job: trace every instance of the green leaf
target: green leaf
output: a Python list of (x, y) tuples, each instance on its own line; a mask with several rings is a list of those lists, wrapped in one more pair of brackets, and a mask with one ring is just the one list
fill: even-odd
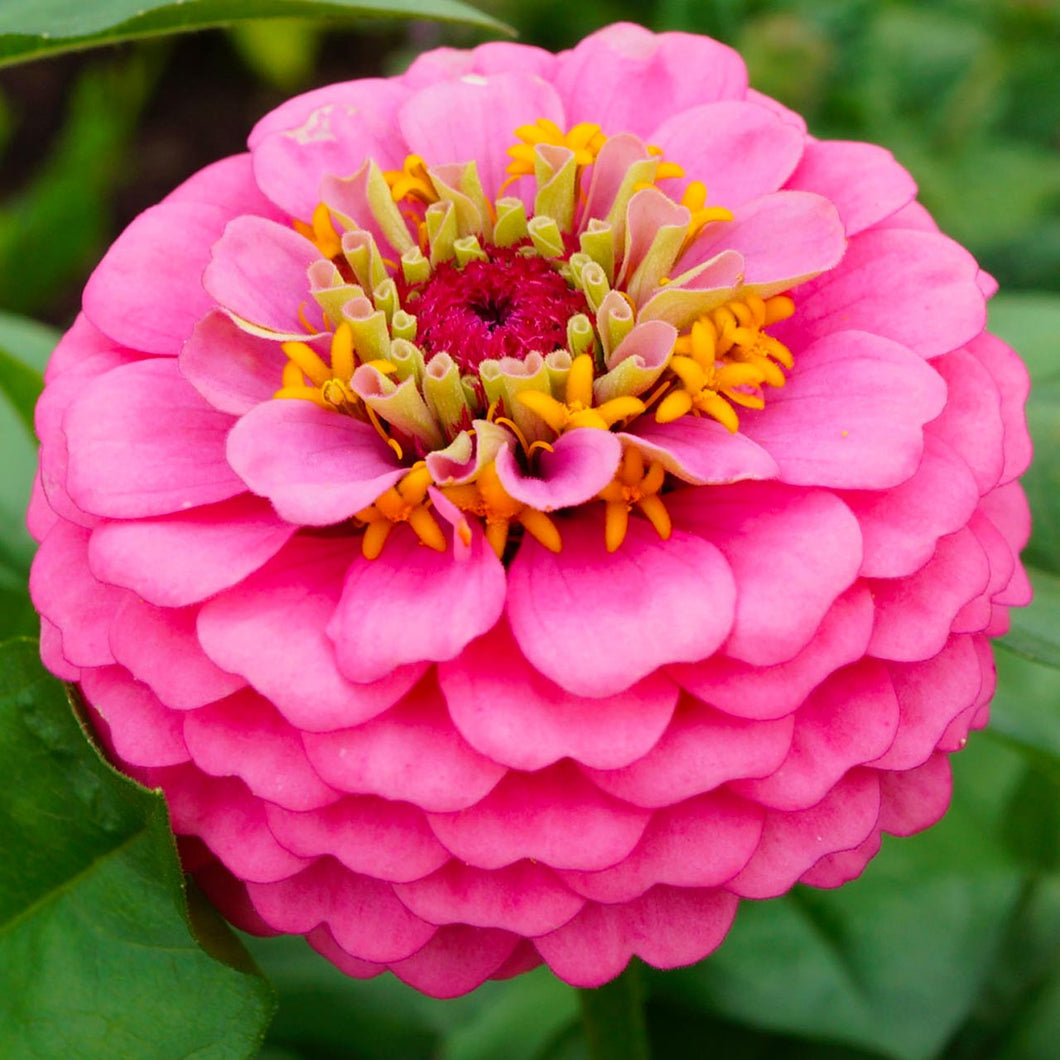
[(1035, 384), (1060, 379), (1060, 359), (1057, 341), (1060, 334), (1060, 295), (1041, 292), (1002, 292), (995, 295), (989, 304), (989, 328), (1015, 348), (1027, 364)]
[(1001, 643), (1010, 650), (1030, 660), (1060, 669), (1060, 577), (1042, 571), (1029, 568), (1034, 589), (1034, 599), (1029, 606), (1010, 610), (1011, 630)]
[(508, 30), (502, 23), (459, 0), (91, 0), (0, 0), (0, 66), (60, 52), (103, 45), (130, 39), (205, 28), (265, 17), (348, 18), (367, 16), (391, 16), (464, 22), (503, 31)]
[(955, 802), (948, 817), (935, 829), (910, 839), (886, 840), (883, 851), (861, 878), (832, 892), (800, 887), (783, 899), (743, 903), (730, 936), (716, 953), (696, 967), (655, 977), (655, 991), (661, 996), (763, 1029), (864, 1047), (901, 1060), (925, 1060), (934, 1056), (973, 1009), (1020, 894), (1021, 871), (996, 835), (999, 812), (1026, 772), (1020, 755), (988, 739), (978, 738), (955, 760)]
[[(1039, 756), (1045, 756), (1060, 768), (1060, 671), (1052, 667), (1042, 666), (1010, 652), (995, 652), (998, 672), (998, 687), (991, 709), (991, 731), (1004, 736), (1010, 742)], [(1001, 644), (1010, 643), (1007, 637)]]
[[(230, 933), (208, 909), (196, 909), (197, 934), (189, 924), (180, 872), (162, 798), (119, 775), (100, 759), (74, 718), (61, 685), (42, 670), (33, 641), (19, 640), (0, 645), (0, 758), (5, 764), (4, 784), (0, 788), (0, 995), (0, 1054), (7, 1060), (40, 1060), (45, 1057), (114, 1058), (236, 1060), (254, 1055), (272, 1008), (271, 992)], [(210, 937), (209, 954), (199, 939)]]

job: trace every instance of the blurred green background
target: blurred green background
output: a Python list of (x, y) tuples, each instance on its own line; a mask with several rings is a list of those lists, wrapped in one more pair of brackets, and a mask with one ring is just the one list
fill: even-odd
[[(612, 20), (706, 33), (737, 46), (749, 63), (752, 84), (802, 113), (818, 137), (863, 139), (886, 145), (911, 170), (942, 229), (969, 247), (1003, 286), (992, 313), (993, 326), (1026, 356), (1037, 383), (1030, 411), (1039, 457), (1027, 483), (1037, 522), (1031, 549), (1038, 601), (998, 659), (1002, 680), (991, 730), (955, 759), (955, 807), (939, 828), (909, 840), (889, 841), (864, 878), (834, 893), (799, 889), (781, 901), (745, 904), (728, 943), (696, 969), (647, 977), (649, 1026), (656, 1056), (815, 1060), (1056, 1060), (1060, 1055), (1060, 669), (1060, 485), (1056, 452), (1060, 423), (1060, 9), (1053, 0), (653, 0), (478, 0), (477, 5), (516, 27), (523, 41), (559, 50)], [(41, 369), (52, 334), (13, 320), (12, 313), (64, 328), (74, 318), (85, 277), (107, 244), (129, 220), (198, 168), (241, 147), (252, 122), (287, 96), (325, 82), (399, 71), (419, 50), (440, 45), (469, 46), (488, 38), (479, 30), (425, 23), (367, 22), (355, 27), (273, 21), (30, 63), (0, 71), (0, 344)], [(350, 981), (310, 954), (298, 939), (249, 943), (279, 992), (280, 1009), (261, 1054), (262, 1060), (584, 1058), (575, 993), (544, 973), (487, 987), (458, 1002), (431, 1002), (388, 977), (365, 983)], [(0, 496), (0, 634), (35, 632), (23, 585), (31, 546), (19, 524), (34, 462), (32, 448), (14, 414), (0, 420), (0, 446), (8, 466)]]

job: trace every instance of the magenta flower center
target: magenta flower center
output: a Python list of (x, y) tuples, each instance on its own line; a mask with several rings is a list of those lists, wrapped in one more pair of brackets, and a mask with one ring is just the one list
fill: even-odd
[(567, 321), (576, 314), (589, 311), (582, 290), (572, 289), (550, 262), (538, 256), (521, 253), (519, 248), (488, 247), (486, 260), (473, 260), (462, 268), (448, 262), (437, 267), (425, 283), (402, 290), (402, 302), (418, 320), (417, 342), (427, 357), (446, 351), (463, 370), (476, 371), (483, 360), (509, 357), (523, 360), (532, 350), (544, 354), (567, 347)]

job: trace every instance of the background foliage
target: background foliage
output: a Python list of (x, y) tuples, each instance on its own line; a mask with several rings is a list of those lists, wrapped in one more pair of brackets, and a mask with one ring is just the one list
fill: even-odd
[[(707, 32), (739, 47), (749, 62), (754, 85), (805, 114), (816, 136), (866, 139), (887, 145), (919, 180), (922, 198), (947, 232), (966, 244), (1003, 285), (992, 306), (992, 326), (1025, 355), (1035, 381), (1029, 413), (1039, 459), (1025, 481), (1036, 517), (1029, 549), (1038, 598), (997, 652), (1001, 679), (992, 726), (955, 759), (955, 805), (941, 826), (913, 839), (889, 841), (863, 878), (833, 893), (801, 887), (782, 900), (744, 904), (730, 938), (708, 962), (676, 973), (647, 975), (649, 1028), (656, 1057), (712, 1055), (743, 1060), (782, 1056), (802, 1060), (1054, 1060), (1060, 1040), (1060, 532), (1060, 69), (1060, 8), (1050, 0), (579, 0), (479, 0), (476, 6), (517, 28), (525, 41), (559, 49), (609, 21), (630, 17), (652, 27)], [(388, 977), (360, 984), (342, 976), (295, 939), (245, 941), (276, 990), (278, 1009), (238, 941), (181, 884), (160, 800), (114, 775), (83, 738), (58, 686), (39, 669), (32, 642), (15, 640), (0, 648), (0, 851), (0, 1055), (9, 1058), (254, 1057), (264, 1060), (575, 1059), (584, 1056), (575, 993), (543, 971), (448, 1002), (431, 1001)], [(476, 44), (484, 30), (433, 23), (264, 22), (26, 64), (0, 72), (0, 397), (0, 639), (37, 633), (24, 588), (32, 547), (21, 520), (35, 461), (29, 414), (56, 331), (72, 320), (86, 275), (108, 241), (139, 211), (201, 165), (238, 149), (253, 120), (290, 93), (329, 81), (396, 71), (424, 46)], [(0, 0), (0, 58), (64, 46), (40, 32), (68, 0)], [(166, 2), (145, 4), (159, 23), (103, 29), (113, 39), (209, 15), (211, 0), (192, 0), (177, 19)], [(340, 7), (413, 8), (413, 4), (245, 0), (241, 10), (299, 8), (319, 16)], [(458, 16), (467, 8), (437, 0), (433, 12)], [(98, 29), (68, 22), (64, 40)]]

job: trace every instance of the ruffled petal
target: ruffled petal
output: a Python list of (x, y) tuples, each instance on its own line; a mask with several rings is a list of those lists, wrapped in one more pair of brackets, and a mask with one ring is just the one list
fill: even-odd
[(595, 697), (619, 693), (664, 664), (705, 658), (725, 639), (731, 625), (734, 594), (730, 569), (714, 545), (679, 531), (663, 542), (646, 521), (632, 518), (624, 545), (613, 554), (606, 552), (603, 527), (598, 519), (580, 518), (562, 523), (563, 549), (558, 555), (525, 539), (509, 571), (507, 612), (516, 638), (526, 658), (547, 677), (574, 694)]
[(584, 988), (597, 987), (618, 975), (635, 954), (657, 968), (670, 968), (694, 963), (711, 953), (723, 940), (735, 916), (737, 900), (734, 895), (719, 889), (684, 889), (659, 886), (632, 902), (616, 905), (590, 904), (569, 924), (548, 935), (535, 940), (536, 947), (555, 974), (572, 985)]
[(136, 680), (119, 665), (86, 669), (82, 677), (82, 689), (87, 700), (107, 725), (111, 743), (115, 751), (123, 760), (132, 765), (157, 767), (177, 765), (189, 761), (189, 752), (182, 734), (183, 715), (166, 707), (146, 685)]
[(746, 867), (725, 886), (734, 893), (746, 898), (771, 898), (784, 893), (821, 857), (858, 846), (873, 832), (880, 813), (880, 774), (868, 769), (858, 769), (849, 773), (839, 781), (817, 805), (802, 811), (772, 811), (767, 813), (759, 846)]
[[(475, 160), (485, 194), (491, 199), (497, 196), (506, 177), (507, 157), (502, 148), (517, 142), (514, 130), (543, 118), (564, 126), (567, 122), (562, 104), (553, 86), (534, 76), (518, 73), (499, 73), (490, 75), (469, 75), (459, 80), (436, 84), (414, 95), (401, 107), (397, 123), (411, 151), (437, 165)], [(450, 120), (453, 114), (460, 114), (460, 121)]]
[(563, 99), (569, 123), (590, 122), (598, 124), (607, 136), (629, 131), (647, 139), (664, 118), (707, 101), (743, 98), (747, 84), (746, 68), (738, 53), (718, 41), (683, 33), (653, 34), (638, 25), (617, 23), (587, 37), (571, 51), (558, 56), (554, 82)]
[(734, 209), (748, 201), (779, 189), (796, 168), (806, 139), (801, 132), (763, 106), (741, 100), (727, 100), (692, 107), (667, 119), (651, 133), (651, 142), (662, 149), (664, 158), (683, 167), (687, 178), (700, 181), (706, 185), (710, 204)]
[[(390, 708), (422, 677), (423, 667), (402, 666), (375, 683), (356, 684), (347, 680), (337, 667), (334, 648), (325, 631), (340, 598), (343, 580), (357, 546), (347, 539), (296, 538), (263, 568), (236, 587), (205, 604), (198, 618), (198, 637), (207, 655), (221, 668), (240, 674), (279, 709), (292, 725), (311, 732), (326, 732), (359, 724)], [(262, 644), (279, 645), (279, 651), (261, 651)]]
[(237, 583), (264, 564), (288, 541), (297, 528), (279, 519), (265, 500), (245, 495), (221, 503), (161, 517), (117, 522), (108, 520), (93, 530), (89, 548), (89, 563), (98, 577), (110, 583), (131, 589), (146, 601), (163, 607), (182, 607), (199, 602)]
[(585, 905), (585, 900), (573, 892), (548, 867), (525, 859), (503, 868), (487, 871), (451, 859), (442, 869), (420, 880), (395, 887), (395, 893), (410, 910), (427, 921), (439, 924), (461, 923), (481, 928), (499, 928), (526, 936), (535, 936), (554, 930), (571, 919)]
[(608, 797), (579, 773), (572, 763), (563, 762), (534, 773), (509, 773), (483, 800), (459, 812), (430, 814), (429, 821), (439, 840), (460, 860), (482, 869), (498, 869), (528, 857), (556, 869), (599, 869), (609, 867), (627, 856), (641, 837), (651, 814)]
[(225, 460), (225, 438), (233, 419), (209, 407), (192, 387), (180, 377), (176, 362), (169, 359), (134, 363), (118, 367), (88, 384), (66, 413), (62, 423), (69, 449), (68, 488), (75, 503), (93, 514), (115, 518), (140, 518), (162, 515), (224, 500), (243, 492), (244, 486)]
[(346, 796), (338, 801), (318, 809), (301, 812), (270, 804), (265, 807), (269, 827), (278, 840), (294, 854), (308, 859), (330, 854), (353, 872), (392, 882), (408, 882), (429, 875), (450, 860), (450, 854), (438, 841), (428, 826), (424, 812), (416, 806), (372, 796)]
[(87, 282), (82, 301), (86, 315), (98, 329), (119, 343), (147, 353), (175, 356), (199, 319), (213, 306), (213, 300), (202, 284), (202, 275), (210, 259), (210, 248), (220, 235), (231, 215), (227, 209), (199, 201), (175, 201), (153, 206), (139, 215), (112, 245)]
[(546, 511), (582, 504), (590, 500), (610, 483), (621, 459), (622, 446), (618, 437), (609, 431), (593, 428), (581, 428), (566, 432), (555, 441), (551, 451), (542, 451), (537, 455), (535, 474), (525, 474), (521, 469), (509, 445), (498, 451), (495, 464), (498, 477), (506, 492), (514, 499), (539, 510)]
[(911, 478), (920, 464), (923, 448), (923, 425), (937, 416), (946, 404), (946, 386), (937, 372), (898, 343), (865, 332), (841, 331), (822, 337), (800, 355), (794, 372), (784, 388), (770, 393), (765, 409), (742, 411), (741, 429), (774, 457), (780, 468), (780, 480), (794, 484), (857, 489), (885, 489)]
[(483, 929), (457, 924), (439, 928), (429, 942), (408, 959), (390, 963), (390, 970), (406, 984), (433, 997), (447, 999), (465, 994), (499, 971), (510, 960), (520, 941), (517, 935), (496, 929)]
[(492, 627), (504, 610), (505, 570), (477, 527), (473, 528), (471, 546), (465, 546), (454, 536), (452, 547), (441, 553), (424, 547), (410, 530), (396, 530), (388, 539), (382, 556), (373, 561), (357, 556), (349, 567), (339, 604), (327, 628), (341, 671), (352, 680), (366, 682), (380, 679), (401, 665), (426, 661), (444, 661), (456, 657), (469, 642)]
[(229, 222), (212, 249), (212, 257), (202, 276), (203, 286), (220, 306), (244, 320), (282, 334), (302, 335), (305, 330), (299, 309), (318, 331), (322, 320), (320, 308), (309, 296), (308, 268), (321, 258), (321, 252), (312, 242), (289, 227), (259, 217), (241, 216)]
[(825, 196), (836, 206), (849, 238), (895, 213), (915, 198), (918, 189), (912, 177), (895, 159), (891, 152), (872, 143), (808, 140), (799, 164), (788, 180), (786, 187), (809, 191)]
[[(194, 607), (176, 609), (156, 607), (129, 593), (116, 612), (109, 634), (110, 646), (116, 660), (138, 679), (148, 685), (165, 705), (176, 710), (194, 709), (227, 696), (245, 686), (246, 682), (241, 675), (226, 672), (214, 664), (203, 652), (196, 634), (196, 621), (199, 611)], [(180, 659), (180, 665), (172, 665), (175, 659)]]
[(239, 776), (255, 796), (292, 810), (310, 810), (335, 802), (341, 795), (321, 780), (309, 763), (302, 746), (299, 733), (284, 720), (267, 701), (252, 690), (245, 689), (228, 698), (183, 715), (183, 734), (192, 758), (198, 767), (211, 776)]
[(861, 658), (865, 653), (873, 627), (874, 611), (871, 595), (864, 585), (856, 584), (834, 601), (812, 638), (802, 650), (788, 661), (768, 667), (757, 667), (722, 654), (717, 654), (699, 663), (678, 665), (667, 668), (667, 673), (692, 695), (735, 717), (763, 720), (782, 717), (795, 711), (818, 684), (834, 671)]
[(773, 483), (736, 484), (722, 491), (688, 490), (673, 494), (668, 506), (677, 525), (713, 543), (723, 553), (736, 582), (735, 620), (724, 650), (729, 656), (763, 667), (791, 659), (808, 643), (834, 600), (854, 582), (861, 562), (861, 538), (857, 522), (849, 510), (832, 493), (796, 489)]
[(534, 669), (523, 656), (506, 624), (501, 624), (470, 644), (458, 659), (439, 667), (439, 678), (454, 724), (469, 743), (482, 753), (513, 768), (532, 772), (565, 757), (599, 768), (618, 768), (643, 756), (653, 747), (670, 722), (679, 692), (676, 685), (661, 675), (652, 675), (627, 690), (606, 698), (594, 699), (590, 704), (548, 680)]
[(211, 406), (239, 416), (272, 397), (281, 385), (283, 367), (287, 361), (278, 342), (251, 335), (239, 328), (225, 312), (213, 310), (197, 323), (190, 337), (181, 350), (179, 361), (181, 373)]
[(816, 805), (851, 767), (877, 759), (892, 745), (899, 722), (899, 703), (886, 668), (878, 660), (867, 659), (835, 673), (813, 692), (795, 716), (795, 729), (789, 754), (777, 770), (766, 778), (737, 781), (730, 785), (732, 790), (769, 808), (783, 811), (804, 810)]
[(466, 743), (450, 722), (444, 700), (433, 679), (428, 677), (393, 708), (358, 727), (324, 733), (303, 733), (306, 750), (312, 765), (326, 782), (345, 792), (410, 802), (427, 810), (442, 813), (464, 809), (484, 799), (506, 772), (504, 767), (482, 756)]
[(712, 887), (721, 885), (744, 867), (759, 843), (764, 815), (763, 808), (723, 790), (665, 807), (654, 814), (641, 840), (630, 856), (615, 866), (595, 873), (565, 872), (561, 874), (564, 881), (580, 894), (592, 900), (607, 903), (626, 902), (638, 897), (658, 883), (682, 887)]
[(313, 526), (324, 526), (340, 522), (372, 504), (377, 497), (400, 479), (406, 470), (398, 466), (392, 452), (368, 424), (326, 410), (306, 400), (281, 399), (261, 404), (242, 417), (228, 436), (227, 453), (232, 468), (251, 491), (270, 500), (282, 518), (290, 522)]
[(875, 228), (850, 239), (842, 264), (799, 290), (797, 316), (774, 326), (771, 332), (796, 352), (808, 343), (839, 330), (864, 330), (899, 342), (923, 357), (932, 358), (962, 346), (981, 332), (986, 322), (985, 302), (975, 282), (978, 266), (973, 257), (958, 244), (936, 233), (901, 229)]
[(709, 791), (735, 778), (765, 776), (773, 772), (788, 755), (795, 721), (789, 716), (775, 720), (753, 721), (733, 717), (686, 697), (682, 702), (665, 734), (650, 753), (627, 767), (610, 771), (581, 768), (600, 789), (631, 804), (648, 808), (662, 808)]
[(269, 883), (250, 883), (248, 892), (255, 909), (272, 928), (279, 931), (304, 934), (322, 924), (327, 925), (335, 941), (346, 951), (364, 960), (381, 963), (399, 960), (419, 950), (435, 933), (435, 927), (416, 917), (396, 898), (390, 884), (351, 872), (331, 858), (321, 858), (303, 871), (286, 879)]

